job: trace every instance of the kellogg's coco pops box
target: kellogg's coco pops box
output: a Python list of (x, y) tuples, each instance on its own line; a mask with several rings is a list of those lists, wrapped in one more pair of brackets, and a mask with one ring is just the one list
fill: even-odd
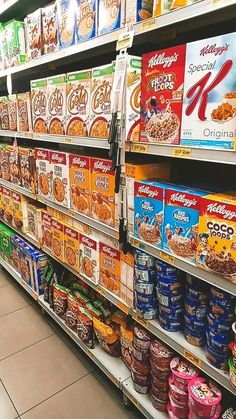
[(125, 122), (126, 130), (125, 137), (127, 141), (139, 141), (140, 133), (140, 110), (141, 88), (141, 57), (132, 56), (128, 56), (127, 63), (127, 72), (125, 94), (126, 107), (125, 118)]
[(31, 81), (31, 97), (32, 117), (33, 131), (41, 133), (47, 133), (47, 113), (46, 115), (47, 109), (47, 79), (42, 79), (36, 80)]
[(63, 135), (65, 132), (66, 108), (66, 74), (61, 74), (63, 75), (58, 75), (50, 77), (47, 80), (48, 85), (47, 92), (47, 114), (48, 134), (56, 134)]
[(152, 52), (143, 55), (142, 60), (142, 76), (141, 99), (141, 141), (147, 141), (164, 144), (179, 144), (180, 138), (180, 133), (183, 95), (184, 73), (186, 46), (181, 45), (167, 49)]
[(234, 148), (236, 133), (236, 80), (235, 76), (236, 68), (236, 58), (235, 47), (236, 33), (233, 33), (194, 42), (187, 44), (184, 89), (184, 98), (182, 118), (181, 140), (181, 144), (185, 146), (193, 146), (211, 148)]

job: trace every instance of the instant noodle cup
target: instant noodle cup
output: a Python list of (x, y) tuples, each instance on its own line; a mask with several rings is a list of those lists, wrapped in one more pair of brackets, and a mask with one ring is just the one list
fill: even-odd
[(149, 376), (147, 375), (140, 374), (140, 373), (131, 368), (131, 377), (133, 382), (133, 386), (134, 388), (138, 393), (145, 394), (147, 393), (149, 385)]
[(152, 370), (151, 373), (151, 383), (153, 387), (161, 391), (166, 392), (167, 392), (169, 387), (168, 380), (165, 380), (155, 376), (155, 375), (152, 374)]
[(216, 413), (222, 397), (221, 391), (213, 384), (213, 382), (205, 378), (198, 377), (189, 382), (188, 386), (189, 396), (189, 406), (191, 411), (199, 416), (203, 416), (210, 417), (215, 415)]
[(153, 376), (162, 380), (163, 380), (167, 381), (169, 377), (170, 373), (170, 369), (164, 368), (163, 369), (158, 367), (153, 363), (152, 359), (152, 357), (150, 361), (151, 367), (151, 371)]
[(159, 400), (161, 399), (157, 398), (155, 394), (153, 389), (151, 389), (149, 393), (152, 404), (154, 407), (154, 408), (158, 410), (158, 411), (165, 412), (167, 408), (167, 401)]
[(189, 412), (188, 406), (186, 403), (182, 403), (175, 401), (171, 395), (170, 391), (169, 394), (169, 398), (171, 409), (171, 410), (175, 416), (176, 415), (178, 418), (182, 419), (182, 418), (184, 419), (188, 417), (188, 410)]
[(174, 383), (173, 378), (174, 377), (170, 376), (168, 381), (171, 395), (175, 402), (176, 401), (187, 405), (188, 401), (188, 392), (186, 388), (186, 390), (182, 390), (177, 386)]
[(156, 366), (162, 368), (162, 369), (167, 368), (169, 369), (171, 360), (173, 359), (174, 353), (170, 350), (164, 345), (156, 339), (152, 341), (151, 342), (150, 350), (151, 354), (151, 358)]
[(195, 378), (199, 375), (199, 371), (193, 367), (190, 363), (178, 357), (174, 357), (176, 358), (173, 358), (170, 364), (171, 372), (172, 370), (173, 383), (182, 390), (184, 391), (187, 389), (188, 383), (191, 379)]

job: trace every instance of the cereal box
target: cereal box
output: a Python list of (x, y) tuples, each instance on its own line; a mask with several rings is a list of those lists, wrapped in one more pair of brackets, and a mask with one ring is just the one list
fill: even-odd
[(208, 195), (201, 199), (197, 251), (196, 261), (199, 266), (214, 273), (222, 275), (223, 277), (236, 284), (236, 199), (232, 196)]
[(143, 240), (148, 243), (160, 248), (162, 245), (163, 221), (164, 204), (163, 200), (164, 196), (164, 188), (163, 184), (157, 182), (145, 181), (141, 181), (140, 182), (134, 181), (134, 236)]
[(55, 219), (52, 219), (52, 254), (54, 254), (62, 263), (64, 260), (64, 224)]
[(108, 138), (109, 132), (109, 127), (111, 119), (111, 95), (114, 66), (115, 65), (111, 64), (92, 69), (92, 90), (91, 95), (90, 118), (90, 136), (98, 138)]
[(37, 176), (38, 194), (50, 199), (51, 198), (51, 194), (52, 186), (51, 188), (52, 178), (51, 180), (52, 174), (52, 165), (50, 161), (50, 150), (44, 149), (37, 149), (36, 147), (35, 151), (36, 167)]
[(58, 28), (58, 35), (59, 47), (64, 48), (74, 44), (75, 43), (76, 27), (76, 9), (77, 5), (74, 0), (57, 0), (57, 6)]
[(195, 262), (196, 255), (199, 215), (201, 196), (205, 196), (206, 192), (201, 191), (187, 190), (180, 187), (166, 188), (165, 199), (164, 224), (163, 231), (163, 249), (185, 259)]
[(32, 117), (32, 121), (33, 131), (41, 133), (47, 133), (47, 116), (46, 112), (47, 108), (47, 79), (40, 79), (31, 81), (31, 97)]
[(99, 275), (99, 241), (81, 233), (80, 235), (80, 273), (89, 280), (96, 284), (98, 283)]
[(90, 214), (91, 198), (91, 193), (90, 186), (91, 182), (90, 173), (90, 158), (86, 156), (82, 156), (73, 154), (69, 154), (69, 172), (70, 180), (71, 204), (71, 208), (77, 211), (88, 215)]
[(120, 289), (121, 281), (120, 277), (121, 273), (121, 268), (120, 264), (121, 252), (117, 249), (110, 247), (100, 241), (99, 248), (99, 257), (100, 265), (99, 280), (100, 284), (113, 293), (120, 296)]
[(4, 212), (4, 205), (3, 190), (3, 186), (0, 185), (0, 218), (3, 218)]
[(3, 34), (4, 30), (4, 27), (2, 23), (0, 23), (0, 71), (4, 70), (4, 58), (3, 53), (4, 55), (3, 51), (4, 47), (3, 45), (3, 41), (5, 41), (4, 38)]
[(50, 151), (50, 160), (52, 167), (52, 200), (57, 203), (63, 206), (70, 207), (70, 200), (69, 177), (69, 154), (61, 152), (54, 151)]
[(54, 52), (57, 50), (58, 46), (58, 27), (57, 14), (56, 3), (54, 3), (42, 9), (42, 27), (43, 49), (43, 53), (45, 54), (49, 53)]
[(105, 0), (98, 0), (98, 36), (112, 31), (121, 28), (123, 25), (124, 21), (125, 5), (123, 0), (111, 0), (109, 1)]
[(9, 154), (7, 145), (3, 144), (4, 145), (0, 145), (1, 155), (1, 163), (0, 168), (1, 172), (1, 176), (3, 180), (10, 181), (10, 171), (9, 158)]
[(78, 6), (76, 16), (76, 30), (77, 42), (79, 42), (87, 40), (95, 36), (96, 36), (97, 32), (97, 1), (95, 0), (78, 0)]
[(63, 135), (65, 132), (66, 108), (66, 73), (61, 75), (53, 76), (48, 78), (47, 101), (47, 112), (48, 134), (56, 134)]
[(23, 93), (17, 94), (17, 131), (32, 131), (32, 126), (31, 105), (31, 101), (30, 92), (25, 92), (27, 93)]
[(9, 166), (10, 174), (10, 182), (13, 184), (17, 185), (21, 185), (20, 173), (19, 158), (18, 151), (18, 147), (15, 146), (7, 145), (6, 148), (8, 155)]
[(185, 72), (184, 103), (182, 117), (181, 144), (185, 146), (193, 146), (211, 148), (234, 148), (236, 133), (236, 81), (235, 77), (236, 65), (235, 44), (236, 34), (232, 33), (187, 44), (187, 48)]
[(12, 213), (13, 217), (12, 222), (12, 226), (19, 230), (20, 230), (25, 233), (28, 231), (27, 214), (27, 199), (25, 196), (14, 191), (11, 191), (12, 209)]
[(12, 131), (16, 131), (17, 129), (17, 95), (15, 94), (13, 94), (8, 96), (8, 104), (9, 122), (9, 129)]
[(7, 96), (2, 96), (4, 97), (0, 97), (0, 117), (1, 129), (4, 130), (9, 130), (9, 112), (8, 105), (9, 101)]
[(126, 23), (130, 23), (133, 24), (142, 21), (151, 17), (152, 17), (153, 11), (153, 0), (145, 0), (147, 1), (139, 0), (130, 0), (125, 2), (126, 9), (125, 12)]
[(42, 9), (40, 8), (34, 12), (28, 15), (25, 19), (25, 26), (26, 40), (27, 54), (28, 60), (32, 60), (42, 55)]
[(41, 213), (42, 207), (35, 203), (33, 204), (28, 203), (27, 206), (27, 215), (28, 233), (31, 235), (39, 242), (42, 235), (42, 234), (41, 227), (42, 229), (41, 220)]
[(87, 71), (82, 71), (70, 73), (67, 74), (67, 112), (66, 131), (67, 135), (75, 135), (84, 137), (88, 136), (89, 132), (90, 99), (91, 87), (91, 70), (85, 70)]
[(64, 250), (65, 254), (64, 259), (67, 264), (77, 271), (79, 271), (79, 251), (80, 247), (79, 232), (69, 226), (65, 226), (64, 229)]
[(116, 207), (116, 200), (114, 191), (115, 185), (115, 174), (112, 170), (112, 163), (110, 160), (106, 160), (97, 158), (91, 158), (91, 191), (92, 195), (91, 206), (91, 214), (93, 218), (104, 223), (113, 227), (115, 227), (117, 214)]
[(155, 51), (143, 55), (142, 60), (142, 77), (141, 100), (141, 140), (164, 144), (179, 144), (180, 138), (181, 119), (183, 95), (184, 71), (186, 48), (185, 44), (163, 50)]
[(41, 213), (41, 223), (42, 227), (41, 234), (42, 232), (41, 240), (40, 240), (43, 246), (50, 250), (51, 250), (52, 244), (52, 217), (44, 210), (42, 210)]
[(2, 61), (3, 69), (7, 69), (9, 66), (8, 48), (7, 39), (6, 35), (7, 33), (6, 29), (3, 24), (1, 27), (1, 51)]
[[(126, 301), (129, 306), (133, 307), (133, 295), (134, 289), (133, 285), (134, 271), (134, 257), (133, 253), (129, 252), (125, 255), (122, 251), (121, 256), (121, 293), (120, 297), (125, 301)], [(132, 298), (130, 298), (130, 295), (132, 295)]]
[(44, 269), (48, 261), (48, 257), (45, 253), (38, 251), (36, 251), (32, 256), (33, 262), (33, 266), (34, 284), (34, 288), (38, 295), (40, 295), (44, 294), (45, 283), (44, 276)]
[(20, 178), (21, 182), (21, 186), (26, 189), (35, 194), (37, 189), (36, 167), (35, 156), (35, 151), (36, 150), (28, 148), (20, 147), (18, 149), (19, 156)]
[(2, 189), (3, 197), (3, 207), (4, 213), (3, 217), (4, 221), (8, 224), (12, 224), (13, 216), (13, 211), (11, 195), (11, 190), (7, 188), (3, 187)]
[(25, 39), (24, 24), (25, 23), (21, 22), (15, 20), (11, 20), (5, 27), (8, 53), (9, 67), (15, 66), (24, 63), (26, 60)]
[(125, 137), (127, 141), (139, 141), (140, 135), (140, 109), (141, 87), (141, 58), (133, 56), (128, 56), (127, 61), (127, 71), (125, 91), (126, 112), (125, 113), (125, 124), (126, 128)]

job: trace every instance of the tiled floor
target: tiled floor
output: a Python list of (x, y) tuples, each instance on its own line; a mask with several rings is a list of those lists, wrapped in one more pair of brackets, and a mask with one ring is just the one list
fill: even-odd
[(0, 268), (0, 419), (13, 419), (18, 418), (29, 419), (138, 419), (144, 417), (134, 408), (128, 411), (124, 408), (120, 392), (78, 348), (50, 318), (42, 315), (38, 306), (5, 271)]

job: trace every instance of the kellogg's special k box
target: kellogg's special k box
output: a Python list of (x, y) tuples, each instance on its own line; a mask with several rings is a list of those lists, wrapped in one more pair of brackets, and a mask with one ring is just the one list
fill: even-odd
[(181, 140), (181, 144), (185, 146), (193, 146), (209, 148), (224, 148), (229, 149), (234, 147), (236, 132), (236, 54), (235, 47), (236, 33), (232, 33), (187, 44), (184, 89), (184, 98), (182, 119)]

